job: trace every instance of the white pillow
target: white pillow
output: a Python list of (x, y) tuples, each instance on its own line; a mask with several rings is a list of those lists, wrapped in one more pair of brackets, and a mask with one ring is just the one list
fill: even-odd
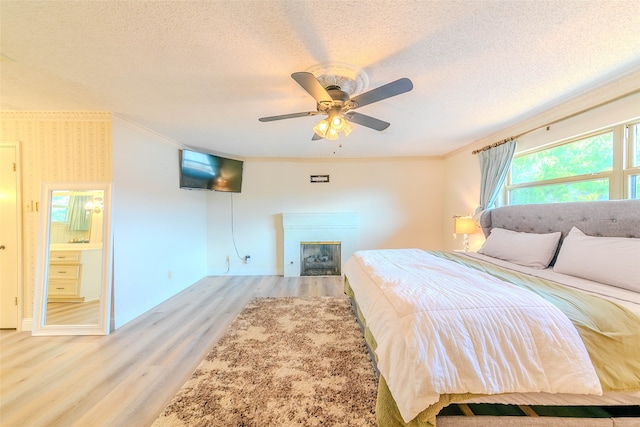
[(574, 226), (564, 240), (554, 267), (555, 272), (563, 273), (630, 290), (640, 292), (640, 239), (636, 238), (610, 237), (598, 237), (588, 236)]
[(524, 266), (542, 269), (547, 267), (555, 255), (561, 233), (557, 232), (544, 234), (517, 232), (500, 228), (494, 228), (478, 252), (485, 255), (501, 259)]

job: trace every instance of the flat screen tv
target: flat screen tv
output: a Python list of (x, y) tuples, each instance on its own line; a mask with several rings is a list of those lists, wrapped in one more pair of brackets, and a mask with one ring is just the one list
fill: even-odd
[(180, 151), (179, 159), (180, 175), (180, 188), (202, 190), (208, 190), (240, 193), (242, 185), (243, 161), (231, 159), (206, 153), (184, 149)]

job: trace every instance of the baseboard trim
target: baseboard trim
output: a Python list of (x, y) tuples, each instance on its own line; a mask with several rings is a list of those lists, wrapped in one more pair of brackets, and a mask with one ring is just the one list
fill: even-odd
[(23, 318), (21, 324), (21, 331), (32, 331), (33, 327), (33, 318)]

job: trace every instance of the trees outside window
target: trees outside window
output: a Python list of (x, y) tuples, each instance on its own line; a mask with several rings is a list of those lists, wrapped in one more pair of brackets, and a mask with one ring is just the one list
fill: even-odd
[(541, 148), (515, 155), (512, 164), (506, 187), (508, 204), (522, 204), (602, 200), (640, 197), (640, 122), (632, 122), (600, 131), (587, 135), (551, 144)]
[(51, 213), (51, 221), (63, 223), (68, 222), (68, 213), (69, 209), (70, 197), (68, 192), (53, 192), (52, 198)]

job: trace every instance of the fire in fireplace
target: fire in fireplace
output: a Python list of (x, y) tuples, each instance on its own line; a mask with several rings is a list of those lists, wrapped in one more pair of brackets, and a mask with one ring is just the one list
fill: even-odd
[(301, 260), (300, 265), (300, 276), (320, 276), (341, 275), (341, 242), (301, 242), (300, 245)]

